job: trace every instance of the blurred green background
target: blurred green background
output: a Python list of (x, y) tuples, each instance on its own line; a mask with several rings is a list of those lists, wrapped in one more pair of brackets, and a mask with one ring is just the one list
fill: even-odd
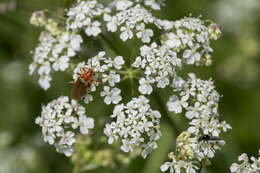
[[(204, 172), (212, 173), (229, 172), (229, 166), (236, 161), (239, 154), (245, 152), (251, 155), (256, 155), (260, 145), (260, 47), (260, 0), (216, 0), (212, 1), (206, 0), (166, 0), (167, 6), (157, 15), (170, 20), (175, 20), (191, 14), (196, 17), (202, 15), (203, 19), (211, 19), (223, 27), (223, 33), (222, 38), (212, 44), (215, 51), (213, 57), (213, 65), (209, 67), (195, 68), (196, 74), (204, 79), (213, 78), (218, 90), (222, 96), (219, 108), (222, 118), (232, 125), (232, 129), (223, 136), (227, 143), (222, 151), (217, 151), (216, 156), (212, 161), (212, 165), (205, 169)], [(41, 113), (41, 104), (45, 104), (61, 95), (67, 95), (70, 91), (70, 86), (66, 83), (72, 78), (61, 73), (55, 74), (51, 89), (46, 92), (39, 87), (36, 76), (28, 76), (28, 66), (31, 61), (30, 51), (36, 46), (40, 31), (28, 23), (29, 19), (32, 12), (36, 10), (48, 9), (62, 13), (65, 4), (63, 0), (17, 0), (15, 4), (8, 9), (2, 6), (11, 0), (0, 0), (0, 173), (56, 173), (60, 172), (67, 173), (72, 172), (73, 166), (68, 158), (56, 152), (54, 148), (43, 143), (40, 134), (40, 128), (34, 124), (34, 119)], [(159, 173), (159, 167), (167, 158), (167, 153), (171, 151), (175, 135), (173, 129), (166, 122), (162, 121), (162, 128), (163, 136), (159, 143), (159, 147), (145, 160), (138, 157), (126, 168), (117, 172)], [(93, 104), (92, 109), (101, 108), (98, 113), (109, 116), (111, 109), (107, 110), (101, 101), (101, 105)], [(180, 118), (173, 115), (173, 119), (177, 122), (180, 129), (184, 130), (186, 127)], [(102, 168), (91, 172), (106, 172)]]

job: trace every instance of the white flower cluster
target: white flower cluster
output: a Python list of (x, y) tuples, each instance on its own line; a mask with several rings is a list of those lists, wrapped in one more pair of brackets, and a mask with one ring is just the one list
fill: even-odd
[(131, 7), (135, 2), (140, 3), (153, 9), (154, 10), (159, 10), (161, 9), (161, 5), (165, 5), (164, 2), (164, 0), (113, 0), (115, 1), (111, 4), (115, 6), (117, 10), (125, 10), (129, 7)]
[(178, 77), (174, 80), (173, 85), (174, 91), (179, 93), (180, 98), (177, 97), (179, 96), (174, 95), (170, 97), (170, 99), (167, 104), (169, 111), (171, 111), (175, 113), (181, 113), (183, 109), (187, 111), (186, 112), (185, 116), (189, 119), (198, 118), (203, 118), (212, 114), (218, 115), (218, 111), (217, 113), (219, 99), (220, 97), (218, 93), (215, 89), (214, 83), (211, 79), (206, 81), (196, 78), (195, 74), (189, 72), (187, 81), (185, 81), (180, 77)]
[(67, 29), (71, 29), (72, 31), (76, 32), (80, 29), (84, 29), (86, 35), (91, 36), (96, 36), (100, 34), (101, 32), (101, 23), (96, 19), (99, 17), (103, 17), (101, 16), (105, 13), (109, 13), (111, 9), (107, 8), (104, 8), (102, 4), (98, 3), (96, 0), (84, 1), (78, 0), (77, 4), (76, 6), (69, 9), (67, 13), (68, 18), (67, 21)]
[(40, 76), (39, 83), (42, 88), (46, 90), (50, 87), (50, 81), (52, 80), (51, 73), (52, 70), (57, 71), (65, 71), (69, 66), (69, 62), (70, 58), (76, 55), (76, 52), (82, 50), (80, 45), (83, 41), (81, 36), (77, 34), (67, 31), (63, 31), (57, 27), (58, 23), (50, 19), (45, 21), (44, 13), (39, 12), (35, 12), (32, 16), (31, 23), (37, 26), (45, 26), (46, 31), (42, 32), (38, 42), (40, 42), (33, 52), (33, 61), (29, 67), (29, 75), (33, 74), (37, 70), (38, 75)]
[[(175, 95), (171, 96), (167, 104), (169, 111), (176, 113), (181, 113), (184, 109), (186, 118), (191, 119), (190, 126), (188, 131), (198, 137), (205, 135), (208, 135), (218, 137), (222, 131), (226, 132), (228, 128), (231, 129), (231, 126), (224, 121), (220, 121), (218, 115), (218, 104), (220, 96), (216, 90), (214, 84), (212, 80), (207, 80), (205, 81), (197, 78), (194, 74), (190, 73), (188, 78), (186, 82), (181, 77), (176, 78), (175, 82), (173, 83), (174, 91), (178, 91), (180, 98)], [(212, 158), (215, 155), (209, 154), (208, 157)]]
[[(199, 170), (198, 163), (200, 163), (193, 159), (196, 157), (196, 153), (194, 151), (192, 142), (190, 136), (191, 138), (191, 134), (188, 132), (184, 131), (177, 137), (176, 144), (176, 148), (175, 153), (173, 152), (169, 153), (168, 156), (171, 161), (169, 162), (165, 162), (160, 168), (162, 172), (164, 172), (168, 170), (169, 168), (171, 173), (175, 172), (178, 173), (182, 172), (191, 173), (196, 173), (196, 170)], [(185, 170), (187, 171), (182, 171)]]
[(218, 104), (220, 96), (216, 90), (213, 82), (211, 79), (206, 81), (199, 79), (192, 73), (188, 74), (189, 78), (185, 82), (182, 78), (178, 77), (174, 80), (173, 86), (175, 91), (179, 93), (180, 98), (175, 95), (171, 96), (167, 104), (169, 111), (176, 113), (181, 113), (185, 109), (185, 115), (188, 119), (192, 120), (190, 123), (190, 127), (187, 131), (196, 135), (206, 135), (219, 136), (220, 132), (231, 128), (231, 126), (224, 121), (220, 122), (218, 118)]
[[(106, 27), (107, 25), (107, 30), (112, 32), (116, 32), (119, 27), (120, 33), (121, 31), (120, 38), (124, 41), (126, 41), (133, 38), (135, 33), (136, 33), (137, 38), (140, 38), (142, 42), (147, 43), (149, 43), (151, 39), (150, 39), (153, 35), (153, 31), (152, 29), (148, 29), (146, 28), (146, 24), (152, 23), (154, 22), (154, 18), (150, 12), (149, 12), (143, 7), (139, 4), (138, 4), (134, 6), (133, 7), (131, 1), (124, 1), (127, 4), (126, 7), (122, 5), (119, 6), (121, 7), (116, 9), (121, 10), (123, 10), (118, 12), (113, 16), (106, 14), (104, 16), (104, 20), (107, 22)], [(123, 1), (118, 1), (117, 4), (117, 7), (122, 3), (124, 2)], [(132, 6), (126, 9), (124, 9), (128, 7), (128, 6)]]
[(85, 108), (79, 104), (74, 100), (69, 101), (69, 98), (66, 96), (62, 96), (57, 99), (53, 101), (42, 107), (42, 111), (40, 116), (36, 118), (35, 123), (42, 127), (42, 133), (44, 141), (50, 144), (55, 146), (58, 152), (63, 153), (67, 156), (71, 156), (74, 150), (72, 146), (76, 141), (75, 136), (78, 128), (81, 134), (88, 134), (89, 130), (90, 129), (94, 128), (94, 118), (88, 118), (85, 113)]
[(152, 90), (152, 88), (151, 84), (156, 83), (158, 88), (164, 88), (173, 82), (169, 80), (174, 79), (176, 75), (175, 68), (177, 67), (181, 67), (181, 60), (177, 58), (177, 54), (173, 51), (169, 49), (165, 46), (159, 46), (155, 43), (153, 43), (149, 46), (145, 46), (147, 45), (142, 46), (140, 49), (141, 56), (138, 56), (135, 61), (132, 65), (135, 68), (143, 69), (145, 70), (144, 75), (145, 73), (145, 77), (141, 78), (139, 81), (140, 86), (139, 87), (139, 91), (143, 94), (151, 94)]
[(116, 71), (121, 69), (125, 62), (122, 56), (117, 56), (113, 59), (109, 57), (105, 57), (105, 52), (101, 51), (95, 56), (89, 59), (87, 65), (83, 62), (78, 64), (74, 71), (73, 79), (76, 81), (78, 77), (78, 74), (81, 73), (81, 69), (82, 67), (86, 69), (92, 69), (95, 73), (94, 80), (95, 84), (90, 86), (91, 87), (86, 89), (88, 89), (87, 95), (85, 97), (84, 101), (87, 103), (93, 100), (93, 96), (88, 93), (96, 90), (96, 86), (98, 86), (100, 82), (99, 81), (100, 78), (102, 82), (102, 84), (106, 85), (104, 87), (104, 91), (101, 92), (101, 96), (104, 97), (104, 102), (107, 104), (117, 104), (123, 99), (120, 95), (121, 91), (119, 88), (115, 87), (115, 84), (120, 82), (120, 75)]
[[(194, 165), (192, 161), (181, 160), (176, 157), (173, 152), (172, 152), (168, 154), (168, 156), (171, 160), (171, 162), (165, 162), (160, 168), (162, 172), (166, 172), (169, 168), (170, 169), (170, 173), (179, 173), (183, 172), (190, 173), (196, 173), (196, 170), (198, 170), (198, 167), (195, 165)], [(186, 171), (183, 171), (184, 170)]]
[[(177, 73), (184, 65), (210, 65), (212, 49), (210, 45), (210, 40), (216, 40), (221, 34), (219, 27), (215, 24), (206, 25), (200, 18), (186, 17), (180, 20), (174, 21), (163, 20), (155, 18), (147, 8), (148, 7), (158, 11), (164, 0), (115, 0), (111, 3), (112, 7), (106, 8), (96, 0), (90, 0), (84, 1), (78, 0), (75, 6), (67, 10), (66, 30), (58, 27), (58, 23), (45, 19), (44, 13), (38, 12), (32, 16), (31, 23), (37, 26), (45, 27), (46, 31), (41, 34), (39, 46), (34, 50), (33, 63), (29, 66), (31, 75), (36, 69), (40, 77), (39, 83), (45, 90), (50, 87), (51, 71), (65, 71), (69, 66), (69, 60), (81, 49), (82, 37), (78, 34), (83, 30), (87, 36), (98, 36), (102, 31), (102, 24), (106, 25), (106, 30), (112, 32), (118, 32), (121, 40), (125, 41), (138, 37), (144, 45), (139, 48), (140, 55), (133, 60), (129, 60), (130, 67), (121, 71), (125, 61), (123, 56), (107, 57), (103, 51), (84, 62), (79, 63), (74, 70), (73, 79), (72, 98), (79, 99), (83, 97), (86, 104), (93, 100), (91, 93), (102, 83), (104, 89), (100, 94), (106, 104), (116, 104), (111, 118), (115, 120), (105, 126), (104, 132), (108, 139), (109, 145), (120, 140), (121, 148), (126, 153), (131, 152), (137, 148), (142, 150), (141, 154), (144, 159), (157, 147), (157, 140), (161, 137), (160, 126), (160, 120), (161, 116), (159, 112), (151, 109), (148, 99), (144, 95), (153, 93), (153, 84), (158, 88), (165, 88), (171, 85), (176, 94), (171, 96), (167, 104), (169, 111), (177, 114), (184, 112), (186, 117), (190, 120), (188, 130), (181, 133), (176, 140), (176, 151), (169, 154), (171, 161), (164, 163), (161, 167), (161, 171), (167, 171), (179, 173), (184, 170), (188, 173), (195, 173), (203, 162), (213, 157), (215, 152), (225, 142), (219, 138), (221, 132), (231, 129), (231, 126), (224, 121), (220, 121), (218, 115), (218, 104), (220, 96), (216, 90), (213, 81), (197, 79), (195, 75), (190, 73), (187, 80), (182, 79)], [(94, 119), (86, 117), (84, 108), (76, 103), (75, 99), (69, 102), (68, 97), (61, 97), (43, 107), (42, 115), (35, 120), (41, 126), (44, 140), (50, 144), (55, 145), (58, 151), (70, 156), (74, 150), (72, 146), (76, 141), (75, 132), (78, 127), (82, 134), (87, 134), (89, 129), (94, 127)], [(122, 80), (120, 74), (125, 75), (123, 79), (139, 79), (139, 91), (142, 95), (133, 99), (126, 104), (122, 103), (121, 90), (115, 86)], [(161, 34), (159, 44), (157, 39), (150, 39), (155, 35), (150, 25), (154, 25)], [(110, 45), (109, 39), (103, 39)], [(136, 53), (134, 48), (132, 56)]]
[(30, 19), (30, 24), (31, 24), (38, 27), (43, 27), (46, 23), (46, 19), (45, 15), (43, 11), (35, 11), (32, 15)]
[(212, 158), (214, 155), (215, 150), (220, 149), (220, 147), (218, 146), (224, 145), (224, 141), (219, 139), (215, 137), (211, 137), (207, 135), (199, 137), (195, 136), (189, 132), (188, 131), (184, 131), (177, 137), (176, 144), (176, 148), (175, 153), (173, 152), (169, 153), (169, 159), (172, 161), (163, 163), (160, 168), (162, 172), (166, 172), (169, 168), (171, 173), (175, 172), (177, 173), (181, 172), (192, 173), (196, 173), (196, 169), (197, 170), (202, 166), (203, 162), (204, 164), (209, 163), (208, 158)]
[(165, 5), (164, 1), (166, 0), (139, 0), (139, 2), (143, 2), (144, 4), (145, 5), (153, 9), (154, 10), (160, 10), (161, 8), (161, 6), (165, 6)]
[(239, 164), (235, 163), (232, 164), (230, 168), (231, 173), (259, 173), (260, 171), (260, 149), (258, 152), (259, 157), (257, 158), (253, 157), (253, 156), (249, 159), (248, 155), (245, 153), (241, 154), (238, 158)]
[(139, 91), (143, 94), (151, 94), (152, 90), (152, 84), (157, 83), (157, 88), (164, 88), (173, 82), (170, 80), (173, 79), (178, 78), (176, 72), (176, 67), (180, 68), (185, 64), (195, 64), (199, 65), (203, 64), (210, 65), (211, 61), (211, 56), (212, 50), (210, 46), (210, 39), (214, 39), (218, 38), (219, 34), (219, 28), (215, 27), (218, 25), (211, 25), (208, 27), (198, 18), (185, 17), (186, 18), (173, 22), (165, 20), (155, 19), (154, 17), (154, 23), (158, 28), (166, 31), (166, 33), (162, 35), (161, 40), (161, 46), (154, 42), (149, 45), (145, 45), (140, 48), (140, 53), (141, 55), (136, 58), (132, 66), (135, 68), (146, 70), (144, 71), (145, 77), (142, 77), (139, 81)]
[(218, 29), (211, 26), (207, 27), (202, 20), (198, 18), (188, 17), (183, 18), (183, 19), (172, 22), (157, 20), (157, 25), (161, 28), (167, 31), (162, 37), (161, 41), (163, 45), (166, 45), (180, 55), (177, 56), (182, 57), (183, 63), (187, 64), (206, 65), (211, 65), (211, 54), (213, 50), (210, 46), (210, 39), (218, 39), (219, 35), (217, 36), (215, 32)]
[[(186, 173), (190, 171), (195, 173), (196, 166), (202, 161), (204, 161), (214, 157), (215, 150), (219, 150), (221, 146), (225, 144), (225, 141), (220, 139), (219, 136), (222, 131), (226, 132), (226, 131), (232, 127), (224, 121), (220, 121), (218, 117), (218, 103), (220, 97), (218, 93), (215, 89), (214, 83), (210, 80), (205, 80), (197, 79), (195, 75), (190, 73), (188, 78), (186, 82), (182, 78), (178, 77), (174, 80), (173, 86), (176, 93), (177, 91), (180, 98), (176, 95), (171, 96), (169, 101), (167, 103), (168, 109), (176, 114), (184, 112), (186, 117), (191, 120), (189, 124), (190, 126), (187, 132), (183, 132), (178, 136), (177, 141), (176, 148), (176, 153), (172, 153), (170, 159), (173, 161), (164, 163), (161, 167), (161, 171), (165, 171), (169, 169), (173, 172), (177, 172), (182, 168), (186, 170)], [(178, 162), (182, 165), (174, 165)], [(192, 167), (187, 167), (187, 165), (191, 166)], [(186, 165), (184, 168), (183, 165)]]
[(161, 134), (160, 129), (160, 120), (161, 116), (159, 112), (151, 109), (149, 103), (148, 105), (149, 100), (143, 96), (139, 96), (138, 98), (134, 98), (129, 102), (125, 106), (124, 104), (116, 105), (112, 114), (110, 118), (116, 118), (116, 121), (111, 122), (110, 124), (106, 124), (104, 132), (109, 138), (108, 143), (110, 144), (119, 139), (122, 143), (121, 148), (124, 152), (132, 152), (134, 148), (141, 148), (142, 150), (141, 154), (144, 159), (154, 149), (158, 147), (156, 141), (160, 138)]

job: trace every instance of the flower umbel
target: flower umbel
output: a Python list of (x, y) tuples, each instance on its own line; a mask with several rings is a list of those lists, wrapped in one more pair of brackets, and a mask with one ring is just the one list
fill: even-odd
[(55, 146), (58, 152), (63, 153), (67, 156), (71, 156), (74, 150), (73, 145), (76, 141), (75, 136), (78, 132), (78, 131), (82, 134), (88, 134), (88, 130), (94, 127), (94, 118), (88, 118), (85, 113), (85, 108), (79, 104), (74, 100), (69, 101), (69, 98), (66, 96), (62, 96), (57, 99), (53, 101), (42, 107), (42, 111), (41, 116), (36, 118), (35, 123), (42, 127), (42, 133), (44, 141), (49, 144)]
[(249, 159), (248, 155), (245, 153), (242, 154), (238, 157), (238, 161), (241, 163), (233, 163), (230, 168), (231, 173), (244, 173), (249, 172), (256, 173), (260, 172), (260, 149), (258, 152), (259, 157), (258, 158), (254, 157), (253, 156)]
[[(37, 73), (39, 77), (39, 85), (46, 90), (51, 87), (52, 73), (60, 71), (71, 75), (72, 81), (71, 99), (67, 96), (62, 96), (42, 107), (42, 115), (36, 118), (36, 123), (42, 127), (42, 134), (45, 142), (55, 146), (57, 151), (70, 157), (76, 149), (72, 159), (76, 166), (81, 166), (87, 170), (102, 166), (112, 166), (115, 159), (123, 163), (129, 162), (132, 155), (137, 153), (145, 158), (157, 147), (157, 143), (162, 135), (160, 130), (161, 122), (161, 116), (163, 121), (170, 115), (160, 104), (160, 112), (152, 109), (158, 92), (172, 93), (165, 105), (169, 111), (175, 114), (183, 114), (187, 118), (189, 127), (181, 133), (177, 129), (175, 133), (179, 135), (176, 140), (176, 149), (168, 154), (170, 161), (166, 162), (160, 167), (162, 171), (195, 173), (212, 158), (225, 142), (220, 137), (221, 133), (232, 128), (229, 124), (219, 119), (218, 104), (221, 95), (216, 91), (213, 79), (203, 80), (196, 77), (194, 73), (187, 73), (183, 69), (187, 66), (201, 66), (210, 65), (212, 61), (211, 56), (212, 52), (211, 41), (218, 39), (221, 34), (220, 27), (215, 23), (203, 21), (200, 16), (196, 18), (191, 16), (174, 21), (160, 19), (153, 15), (153, 10), (161, 10), (165, 0), (115, 0), (105, 6), (101, 1), (93, 0), (77, 0), (73, 6), (67, 10), (64, 17), (49, 18), (46, 14), (48, 10), (34, 12), (29, 23), (43, 29), (39, 39), (39, 43), (33, 52), (33, 62), (29, 65), (30, 74)], [(94, 126), (94, 119), (86, 116), (86, 109), (92, 100), (97, 108), (96, 101), (100, 101), (99, 96), (104, 100), (104, 105), (113, 108), (113, 113), (106, 109), (104, 116), (96, 116), (96, 121), (99, 126), (95, 126), (98, 142), (102, 143), (102, 147), (90, 147), (93, 135), (89, 133)], [(110, 144), (114, 143), (113, 147), (119, 144), (118, 151), (114, 151), (103, 146), (104, 142)], [(237, 163), (230, 170), (236, 172), (241, 168)], [(257, 170), (256, 161), (253, 157), (254, 164), (250, 168)], [(114, 152), (118, 154), (120, 158), (113, 158)], [(246, 159), (239, 159), (244, 161), (245, 165), (249, 165)], [(100, 47), (93, 47), (102, 44), (104, 52)], [(81, 160), (88, 161), (84, 166)], [(118, 40), (123, 45), (117, 46)], [(107, 114), (112, 114), (109, 121)], [(104, 134), (99, 134), (101, 128)], [(137, 95), (138, 91), (142, 95)]]
[(141, 154), (143, 158), (146, 158), (149, 153), (154, 149), (158, 147), (156, 141), (160, 138), (161, 134), (160, 129), (160, 120), (161, 116), (159, 112), (151, 109), (149, 104), (149, 100), (143, 96), (139, 96), (138, 98), (134, 98), (129, 102), (126, 105), (122, 104), (116, 106), (111, 117), (116, 119), (116, 120), (105, 126), (104, 132), (108, 137), (108, 143), (112, 143), (117, 140), (120, 140), (122, 144), (120, 149), (126, 152), (132, 152), (136, 148), (140, 147), (142, 150)]

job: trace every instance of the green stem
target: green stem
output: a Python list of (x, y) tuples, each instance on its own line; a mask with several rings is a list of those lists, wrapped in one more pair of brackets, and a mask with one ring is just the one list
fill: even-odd
[(43, 10), (44, 12), (49, 14), (52, 15), (52, 16), (57, 18), (63, 21), (66, 21), (66, 18), (63, 17), (58, 15), (54, 12), (47, 9)]
[(160, 96), (157, 92), (158, 91), (153, 91), (152, 94), (153, 97), (155, 101), (156, 101), (160, 111), (162, 114), (162, 119), (163, 119), (168, 123), (169, 123), (174, 130), (176, 134), (176, 136), (181, 133), (180, 132), (180, 131), (173, 120), (171, 119), (169, 114), (166, 108), (165, 109), (165, 105), (162, 100)]
[(135, 54), (135, 50), (136, 44), (134, 43), (136, 43), (135, 39), (136, 41), (136, 37), (134, 34), (132, 42), (132, 49), (130, 57), (130, 58), (129, 62), (130, 60), (129, 66), (131, 66), (132, 62), (133, 57), (134, 59)]
[(78, 167), (75, 166), (73, 170), (73, 173), (79, 173), (79, 171)]
[[(129, 60), (129, 68), (133, 68), (130, 66), (132, 65), (132, 61), (135, 55), (135, 34), (134, 37), (132, 41), (132, 49), (131, 54)], [(132, 89), (131, 90), (132, 97), (134, 97), (135, 92), (134, 89), (134, 78), (130, 78), (130, 84)]]
[(112, 52), (113, 52), (114, 56), (120, 55), (120, 52), (116, 49), (112, 43), (113, 42), (109, 42), (111, 41), (103, 34), (100, 34), (99, 37), (105, 44), (105, 45), (109, 47)]
[(131, 91), (131, 95), (133, 98), (135, 94), (134, 87), (134, 83), (133, 78), (130, 78)]
[(204, 161), (203, 159), (200, 164), (199, 170), (198, 173), (202, 173)]
[(80, 171), (79, 160), (76, 160), (74, 163), (73, 173), (80, 173)]
[(63, 6), (66, 8), (70, 8), (71, 7), (73, 3), (77, 3), (77, 0), (63, 0)]
[(198, 173), (202, 173), (202, 166), (203, 168), (202, 163), (199, 168), (199, 169)]
[(67, 8), (68, 8), (70, 4), (69, 0), (63, 0), (64, 7)]
[[(119, 51), (118, 51), (110, 41), (111, 40), (109, 40), (104, 36), (106, 35), (100, 34), (100, 38), (110, 49), (115, 55), (120, 55)], [(129, 80), (131, 88), (131, 94), (133, 97), (135, 93), (134, 92), (134, 84), (133, 77), (130, 77)], [(135, 41), (134, 39), (133, 44), (132, 51), (130, 57), (130, 67), (131, 65), (131, 60), (135, 53)], [(127, 74), (127, 71), (124, 73)], [(131, 67), (128, 69), (132, 69)]]

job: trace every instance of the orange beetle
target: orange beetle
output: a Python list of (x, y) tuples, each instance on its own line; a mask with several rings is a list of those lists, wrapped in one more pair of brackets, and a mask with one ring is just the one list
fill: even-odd
[(94, 85), (96, 84), (95, 77), (95, 73), (93, 69), (88, 69), (84, 67), (81, 67), (80, 70), (82, 72), (78, 73), (78, 77), (76, 81), (71, 82), (73, 85), (71, 92), (71, 95), (72, 99), (79, 100), (83, 98), (86, 94), (86, 90), (87, 88), (91, 89), (90, 88), (93, 83)]

